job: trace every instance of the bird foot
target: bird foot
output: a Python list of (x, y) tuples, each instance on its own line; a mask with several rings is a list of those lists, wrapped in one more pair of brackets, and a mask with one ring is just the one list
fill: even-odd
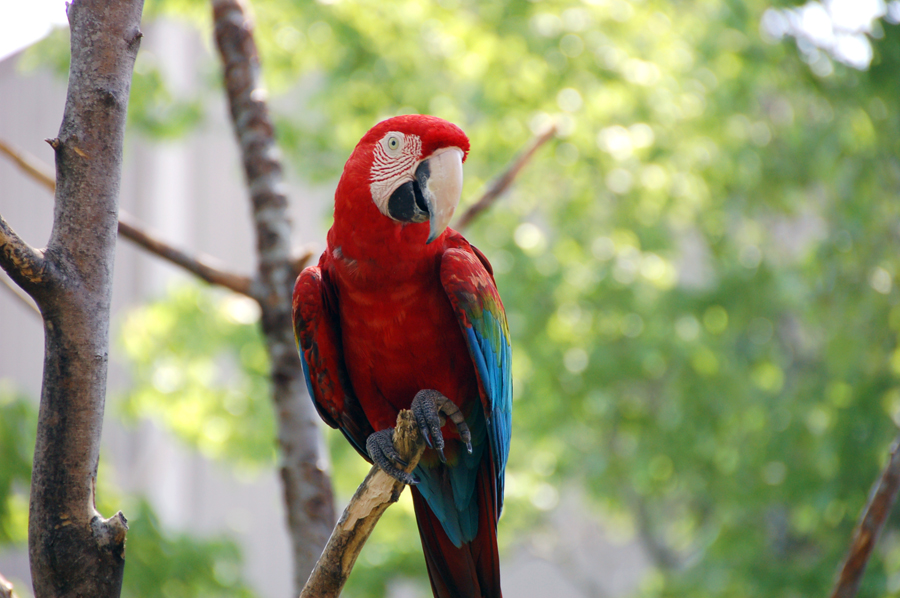
[(415, 485), (420, 482), (416, 477), (402, 469), (410, 464), (399, 455), (393, 444), (393, 436), (394, 428), (388, 428), (371, 434), (367, 439), (366, 444), (367, 453), (374, 463), (387, 474), (400, 482), (410, 485)]
[(442, 462), (446, 461), (443, 451), (445, 444), (441, 429), (445, 421), (440, 415), (445, 415), (456, 425), (460, 438), (465, 444), (470, 455), (472, 453), (471, 434), (459, 407), (438, 391), (427, 389), (418, 392), (413, 400), (410, 408), (415, 418), (420, 431), (428, 447), (435, 449), (438, 453)]

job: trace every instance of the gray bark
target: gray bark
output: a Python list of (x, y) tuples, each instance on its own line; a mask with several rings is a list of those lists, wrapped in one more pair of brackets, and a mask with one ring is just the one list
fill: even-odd
[(112, 597), (120, 595), (123, 574), (126, 521), (120, 512), (106, 520), (96, 511), (94, 497), (106, 389), (110, 300), (125, 122), (133, 64), (140, 44), (141, 0), (76, 0), (68, 7), (72, 51), (66, 107), (58, 138), (48, 141), (56, 152), (57, 184), (53, 228), (46, 250), (31, 249), (0, 218), (0, 265), (33, 297), (41, 310), (45, 327), (45, 361), (30, 500), (29, 550), (35, 597), (77, 596)]
[(292, 549), (295, 587), (299, 593), (328, 539), (335, 519), (331, 484), (327, 473), (317, 466), (321, 461), (318, 417), (306, 393), (305, 384), (293, 334), (291, 314), (291, 292), (297, 274), (295, 261), (291, 259), (290, 234), (291, 230), (281, 166), (263, 91), (259, 83), (259, 61), (250, 23), (237, 0), (213, 0), (215, 37), (223, 65), (225, 86), (251, 199), (257, 239), (258, 272), (249, 293), (260, 302), (262, 313), (262, 326), (271, 363), (272, 397), (276, 409), (283, 489)]

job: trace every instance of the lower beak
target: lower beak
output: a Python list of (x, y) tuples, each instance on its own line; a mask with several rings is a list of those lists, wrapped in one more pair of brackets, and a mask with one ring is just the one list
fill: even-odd
[(427, 208), (430, 224), (430, 233), (426, 243), (431, 243), (446, 229), (460, 200), (463, 180), (462, 166), (463, 152), (457, 148), (446, 148), (422, 162), (416, 170), (415, 175)]

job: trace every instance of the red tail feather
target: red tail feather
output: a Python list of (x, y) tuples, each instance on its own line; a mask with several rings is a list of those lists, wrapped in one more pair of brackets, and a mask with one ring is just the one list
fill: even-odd
[(490, 458), (484, 458), (477, 476), (476, 487), (479, 515), (478, 532), (474, 540), (457, 548), (448, 538), (439, 521), (415, 487), (411, 488), (419, 530), (430, 580), (435, 598), (501, 598), (499, 561), (496, 530), (497, 514), (493, 468)]

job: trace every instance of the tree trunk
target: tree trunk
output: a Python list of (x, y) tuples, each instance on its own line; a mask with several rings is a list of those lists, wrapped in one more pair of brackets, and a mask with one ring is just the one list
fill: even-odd
[(57, 184), (53, 229), (45, 251), (30, 249), (0, 218), (0, 265), (33, 297), (40, 308), (45, 324), (45, 361), (30, 500), (29, 551), (36, 598), (64, 596), (116, 597), (121, 591), (126, 523), (121, 512), (106, 520), (96, 511), (94, 497), (106, 389), (110, 302), (125, 121), (133, 65), (140, 43), (141, 0), (75, 0), (68, 8), (72, 51), (66, 107), (58, 138), (48, 141), (56, 152)]
[(335, 516), (330, 478), (319, 466), (322, 460), (318, 417), (308, 397), (294, 338), (291, 314), (291, 292), (297, 272), (291, 256), (290, 219), (287, 213), (287, 198), (283, 191), (282, 171), (263, 91), (259, 84), (259, 60), (250, 24), (240, 3), (235, 0), (213, 0), (215, 37), (223, 65), (225, 86), (236, 134), (240, 148), (256, 226), (258, 273), (249, 293), (260, 302), (262, 313), (262, 326), (271, 363), (272, 397), (276, 411), (283, 489), (293, 556), (294, 585), (298, 594), (305, 583), (330, 535)]

